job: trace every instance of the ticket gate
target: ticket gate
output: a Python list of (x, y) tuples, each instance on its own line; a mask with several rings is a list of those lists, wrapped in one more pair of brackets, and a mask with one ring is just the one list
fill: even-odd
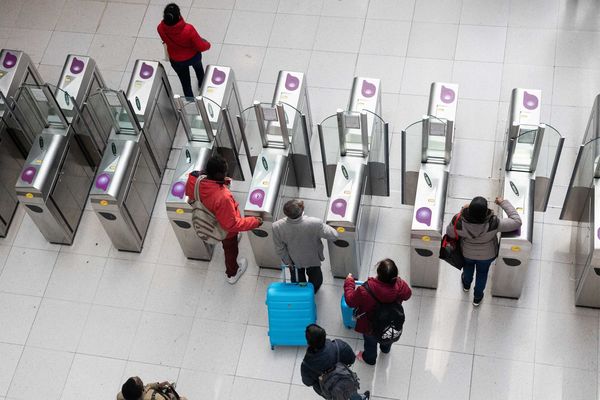
[(355, 77), (347, 110), (338, 109), (336, 113), (328, 117), (318, 125), (327, 194), (329, 198), (325, 222), (337, 230), (340, 237), (335, 242), (328, 241), (328, 245), (332, 276), (340, 278), (344, 278), (350, 273), (359, 278), (361, 270), (366, 224), (361, 223), (363, 211), (361, 205), (373, 195), (380, 196), (389, 196), (389, 150), (388, 123), (381, 118), (381, 91), (380, 80), (373, 78)]
[(520, 298), (527, 270), (533, 237), (534, 211), (546, 211), (564, 140), (558, 131), (551, 126), (540, 122), (541, 90), (515, 88), (512, 92), (508, 119), (505, 169), (503, 173), (501, 185), (501, 196), (515, 207), (522, 221), (522, 227), (516, 231), (501, 234), (499, 252), (493, 272), (492, 285), (492, 295), (497, 297)]
[(263, 225), (250, 233), (249, 238), (257, 264), (261, 267), (280, 269), (281, 259), (275, 252), (272, 234), (272, 223), (283, 216), (283, 203), (298, 196), (299, 187), (315, 188), (315, 180), (310, 150), (311, 120), (306, 78), (302, 72), (280, 71), (278, 78), (272, 103), (263, 103), (255, 102), (254, 105), (244, 110), (238, 119), (252, 176), (249, 192), (244, 208), (244, 215), (260, 217), (264, 220)]
[(67, 59), (57, 87), (53, 88), (48, 85), (22, 85), (14, 97), (14, 108), (19, 111), (17, 118), (21, 124), (37, 128), (38, 132), (22, 169), (15, 187), (18, 200), (25, 206), (25, 210), (47, 240), (52, 243), (71, 245), (86, 204), (88, 192), (92, 182), (94, 171), (100, 160), (99, 156), (104, 148), (98, 148), (95, 144), (107, 139), (89, 117), (90, 111), (85, 101), (90, 93), (105, 87), (104, 82), (93, 60), (88, 57), (69, 55)]
[(5, 49), (0, 51), (0, 237), (5, 237), (7, 233), (18, 205), (18, 202), (14, 188), (34, 138), (30, 131), (23, 128), (15, 118), (12, 99), (19, 87), (23, 84), (36, 84), (40, 85), (44, 83), (28, 55), (23, 52)]
[(192, 209), (185, 194), (185, 184), (190, 172), (204, 170), (206, 163), (216, 152), (227, 160), (229, 167), (228, 176), (240, 181), (244, 179), (239, 158), (239, 151), (241, 143), (241, 128), (232, 118), (241, 114), (241, 104), (233, 70), (228, 67), (209, 65), (206, 70), (205, 78), (200, 92), (200, 96), (193, 100), (175, 96), (177, 105), (188, 140), (180, 154), (175, 172), (166, 200), (167, 214), (177, 238), (186, 257), (192, 259), (211, 260), (214, 246), (198, 238), (192, 225)]
[[(458, 94), (458, 84), (435, 82), (431, 84), (428, 112), (422, 119), (408, 126), (402, 133), (402, 204), (414, 205), (411, 227), (410, 250), (410, 281), (412, 286), (436, 289), (438, 285), (439, 259), (439, 251), (444, 230), (444, 218), (446, 198), (452, 155)], [(420, 157), (412, 158), (407, 152), (406, 140), (408, 135), (420, 137), (421, 145)]]
[(600, 94), (595, 100), (582, 144), (579, 148), (575, 166), (561, 212), (560, 219), (578, 222), (575, 239), (575, 304), (579, 306), (600, 308), (600, 162)]
[(96, 173), (90, 195), (92, 207), (117, 250), (137, 252), (141, 251), (178, 125), (179, 117), (169, 82), (163, 66), (158, 61), (137, 60), (126, 93), (122, 91), (102, 90), (92, 95), (88, 101), (103, 125), (110, 127), (109, 139), (99, 167)]

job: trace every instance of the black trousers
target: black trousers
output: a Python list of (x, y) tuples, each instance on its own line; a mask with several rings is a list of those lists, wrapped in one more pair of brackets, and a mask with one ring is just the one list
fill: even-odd
[(191, 80), (189, 67), (191, 66), (194, 70), (196, 74), (198, 82), (198, 86), (201, 87), (204, 77), (204, 69), (202, 63), (202, 54), (198, 52), (195, 56), (188, 60), (184, 61), (176, 61), (170, 60), (171, 65), (177, 74), (179, 78), (186, 98), (194, 98), (194, 96), (191, 85)]
[[(307, 278), (306, 275), (308, 275), (308, 282), (312, 283), (314, 287), (315, 294), (319, 289), (323, 282), (323, 278), (322, 271), (320, 266), (316, 266), (314, 267), (300, 268), (296, 268), (298, 275), (298, 282), (307, 282)], [(292, 282), (296, 283), (296, 276), (293, 268), (289, 267)]]

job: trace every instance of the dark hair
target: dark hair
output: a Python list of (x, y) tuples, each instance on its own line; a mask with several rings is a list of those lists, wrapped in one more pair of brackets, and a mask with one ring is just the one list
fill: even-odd
[(217, 154), (210, 158), (207, 162), (205, 169), (206, 174), (208, 179), (218, 181), (224, 181), (227, 174), (228, 169), (228, 165), (226, 160), (222, 157)]
[(143, 385), (140, 380), (135, 377), (130, 377), (122, 386), (121, 393), (125, 400), (138, 400), (142, 398), (143, 392)]
[(284, 204), (283, 211), (285, 215), (289, 218), (294, 219), (298, 218), (301, 216), (304, 209), (304, 203), (302, 200), (294, 199), (288, 201)]
[(326, 341), (326, 332), (323, 328), (316, 324), (311, 324), (306, 327), (305, 335), (309, 349), (315, 351), (322, 349), (325, 345)]
[(480, 224), (484, 222), (488, 212), (487, 201), (484, 197), (478, 196), (473, 198), (468, 207), (467, 212), (467, 217), (466, 215), (468, 221), (474, 223), (478, 223)]
[(394, 261), (388, 258), (380, 261), (377, 265), (377, 279), (385, 283), (393, 283), (394, 279), (398, 277), (398, 269)]
[(165, 8), (163, 14), (163, 22), (168, 26), (172, 26), (174, 25), (180, 20), (181, 16), (180, 9), (178, 5), (174, 3), (169, 3)]

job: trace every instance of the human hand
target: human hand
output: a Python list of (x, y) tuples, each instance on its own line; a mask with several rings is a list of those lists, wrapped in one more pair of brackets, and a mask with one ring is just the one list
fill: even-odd
[(163, 381), (163, 382), (158, 383), (158, 386), (162, 388), (171, 386), (171, 383), (167, 381)]
[(260, 217), (256, 217), (259, 222), (259, 225), (257, 226), (261, 226), (263, 223), (263, 219)]
[(499, 205), (505, 200), (501, 197), (496, 197), (495, 202), (498, 206)]

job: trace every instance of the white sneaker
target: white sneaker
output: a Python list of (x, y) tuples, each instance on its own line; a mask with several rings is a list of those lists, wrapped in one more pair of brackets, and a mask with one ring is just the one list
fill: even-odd
[(245, 272), (247, 268), (248, 263), (246, 259), (241, 257), (238, 261), (239, 268), (236, 274), (236, 275), (227, 278), (228, 283), (233, 284), (235, 284)]

